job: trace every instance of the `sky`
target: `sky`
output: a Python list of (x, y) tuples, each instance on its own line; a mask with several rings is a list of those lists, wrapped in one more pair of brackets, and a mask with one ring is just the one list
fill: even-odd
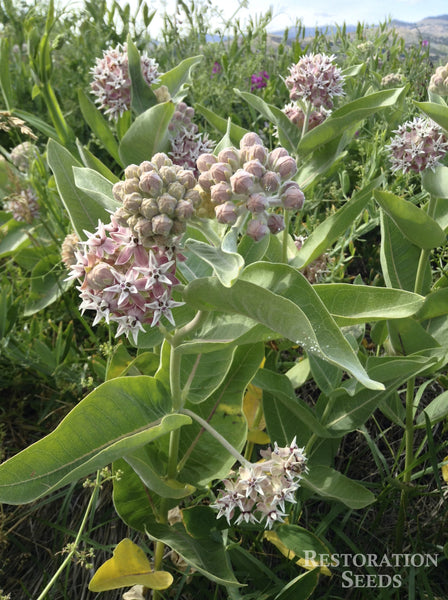
[[(331, 25), (337, 23), (356, 24), (360, 21), (368, 25), (378, 24), (390, 18), (410, 22), (415, 22), (429, 16), (436, 16), (448, 14), (448, 5), (447, 0), (305, 0), (247, 0), (248, 8), (239, 10), (236, 15), (242, 22), (250, 16), (264, 15), (271, 5), (274, 17), (267, 31), (283, 30), (295, 24), (296, 19), (300, 19), (304, 25), (313, 27), (317, 25)], [(232, 18), (239, 5), (238, 0), (211, 0), (211, 4), (223, 13), (224, 17), (228, 19)], [(161, 12), (166, 8), (169, 14), (173, 14), (175, 7), (175, 0), (146, 0), (149, 7), (157, 8)], [(158, 29), (158, 22), (156, 17), (153, 24), (153, 30)], [(219, 21), (217, 19), (212, 25), (218, 26)], [(137, 0), (131, 0), (131, 4)]]

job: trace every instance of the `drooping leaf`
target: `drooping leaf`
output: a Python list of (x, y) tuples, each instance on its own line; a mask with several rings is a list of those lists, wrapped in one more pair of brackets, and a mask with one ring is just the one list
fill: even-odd
[(118, 544), (113, 552), (113, 557), (100, 566), (89, 583), (89, 590), (93, 592), (101, 592), (139, 584), (144, 585), (146, 588), (160, 590), (167, 589), (173, 583), (173, 578), (171, 574), (165, 571), (153, 571), (150, 563), (146, 555), (142, 549), (131, 541), (129, 538), (125, 538)]

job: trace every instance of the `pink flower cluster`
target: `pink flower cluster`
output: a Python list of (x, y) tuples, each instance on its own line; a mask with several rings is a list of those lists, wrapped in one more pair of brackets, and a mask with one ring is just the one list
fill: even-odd
[(148, 324), (152, 327), (158, 324), (163, 315), (174, 326), (174, 321), (171, 309), (184, 303), (171, 300), (172, 288), (179, 282), (175, 276), (176, 266), (176, 248), (158, 247), (145, 248), (127, 227), (120, 226), (112, 215), (110, 224), (104, 225), (100, 220), (94, 233), (84, 231), (88, 239), (78, 244), (79, 249), (74, 252), (76, 260), (71, 266), (69, 279), (77, 279), (82, 283), (78, 288), (82, 302), (80, 306), (81, 311), (90, 310), (96, 311), (93, 326), (103, 319), (108, 323), (113, 322), (118, 324), (116, 338), (124, 333), (129, 339), (131, 335), (136, 344), (139, 331), (145, 331), (144, 324)]
[(40, 212), (36, 194), (30, 187), (17, 193), (12, 194), (5, 199), (4, 202), (3, 209), (7, 212), (11, 213), (13, 218), (18, 222), (23, 222), (30, 223), (35, 219), (39, 217)]
[(279, 207), (296, 212), (302, 208), (305, 196), (297, 183), (290, 179), (297, 171), (297, 163), (284, 148), (280, 147), (270, 152), (264, 145), (257, 134), (251, 132), (244, 135), (240, 142), (240, 149), (230, 147), (222, 149), (217, 156), (210, 154), (203, 154), (198, 158), (197, 165), (200, 172), (198, 179), (204, 202), (209, 201), (214, 208), (215, 215), (219, 223), (231, 225), (235, 224), (239, 217), (251, 213), (252, 219), (247, 223), (246, 234), (256, 241), (261, 240), (265, 235), (282, 231), (285, 227), (283, 215), (270, 210)]
[(341, 71), (337, 66), (333, 64), (334, 55), (330, 56), (323, 54), (311, 54), (302, 57), (297, 64), (290, 67), (290, 75), (286, 78), (285, 82), (290, 92), (290, 96), (291, 100), (302, 100), (308, 102), (316, 108), (324, 107), (330, 110), (333, 106), (333, 97), (343, 95), (343, 77)]
[(242, 522), (254, 523), (266, 521), (266, 526), (269, 530), (275, 522), (283, 522), (285, 515), (285, 502), (295, 503), (295, 492), (300, 487), (299, 483), (304, 473), (308, 472), (306, 465), (307, 460), (303, 448), (298, 448), (295, 437), (289, 447), (279, 447), (275, 442), (273, 450), (260, 451), (265, 460), (258, 463), (240, 467), (236, 477), (224, 480), (225, 490), (220, 491), (216, 503), (211, 506), (218, 510), (217, 518), (225, 516), (229, 524), (233, 517), (238, 513), (235, 525)]
[(195, 112), (193, 108), (188, 106), (185, 102), (180, 102), (177, 106), (174, 114), (168, 126), (170, 138), (171, 150), (168, 154), (171, 158), (174, 164), (186, 169), (194, 170), (197, 175), (196, 161), (202, 153), (211, 153), (215, 145), (213, 141), (209, 139), (207, 134), (202, 134), (198, 132), (198, 126), (192, 122)]
[(448, 140), (438, 125), (431, 120), (426, 118), (416, 117), (411, 121), (407, 121), (394, 131), (396, 134), (386, 148), (388, 150), (393, 172), (401, 170), (404, 174), (411, 171), (420, 172), (428, 168), (434, 169), (445, 156), (448, 151)]
[(260, 71), (259, 73), (255, 73), (251, 75), (251, 92), (255, 91), (254, 90), (263, 88), (267, 86), (267, 83), (269, 79), (269, 74), (265, 71)]
[[(129, 73), (127, 47), (119, 44), (117, 47), (103, 52), (103, 57), (96, 59), (96, 64), (91, 70), (93, 77), (91, 85), (91, 93), (96, 96), (95, 102), (99, 104), (100, 109), (105, 110), (105, 114), (109, 115), (109, 120), (116, 120), (131, 107), (131, 81)], [(159, 82), (158, 63), (144, 54), (141, 57), (141, 67), (144, 80), (149, 85)]]

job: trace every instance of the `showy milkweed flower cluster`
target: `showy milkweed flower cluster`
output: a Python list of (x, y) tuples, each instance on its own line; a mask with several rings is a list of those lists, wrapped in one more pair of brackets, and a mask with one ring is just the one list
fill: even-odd
[(428, 168), (434, 169), (444, 157), (448, 151), (448, 140), (438, 125), (431, 120), (426, 118), (416, 117), (411, 121), (407, 121), (394, 131), (396, 134), (386, 148), (388, 150), (393, 172), (401, 170), (404, 174), (411, 171), (420, 172)]
[(441, 96), (448, 96), (448, 62), (446, 65), (437, 67), (435, 72), (432, 76), (430, 81), (429, 88), (428, 88), (430, 92), (437, 94)]
[(255, 73), (251, 75), (251, 92), (257, 89), (260, 89), (266, 87), (269, 79), (269, 74), (265, 71), (260, 71), (259, 73)]
[(198, 132), (198, 126), (192, 120), (195, 113), (194, 109), (183, 102), (177, 104), (176, 109), (168, 126), (170, 138), (171, 150), (168, 154), (171, 158), (174, 164), (184, 168), (193, 170), (197, 175), (196, 162), (200, 154), (212, 152), (215, 145), (213, 141), (209, 139), (207, 134), (202, 134)]
[(310, 103), (313, 107), (318, 108), (323, 107), (330, 110), (333, 106), (333, 97), (344, 95), (343, 86), (343, 76), (340, 69), (333, 62), (335, 55), (315, 54), (311, 53), (302, 57), (297, 64), (290, 67), (290, 75), (286, 78), (285, 82), (290, 92), (290, 98), (294, 101), (300, 100)]
[(14, 193), (7, 197), (4, 202), (3, 209), (7, 212), (11, 213), (13, 218), (18, 222), (30, 223), (35, 219), (39, 217), (40, 213), (37, 197), (35, 193), (31, 188), (28, 188), (16, 193)]
[[(96, 59), (96, 64), (91, 70), (93, 77), (91, 85), (91, 92), (96, 98), (95, 102), (99, 104), (99, 108), (105, 111), (110, 120), (116, 120), (131, 107), (131, 81), (129, 73), (127, 46), (119, 44), (116, 48), (110, 49), (103, 52), (103, 57)], [(142, 75), (147, 84), (151, 85), (160, 81), (158, 69), (158, 65), (155, 60), (143, 53), (141, 60)]]
[(138, 165), (129, 165), (125, 170), (125, 180), (116, 183), (113, 187), (113, 195), (122, 205), (114, 212), (114, 218), (121, 227), (129, 227), (134, 238), (142, 245), (149, 248), (155, 245), (160, 247), (172, 245), (172, 241), (185, 231), (187, 222), (195, 214), (195, 207), (201, 203), (200, 192), (196, 189), (197, 181), (193, 172), (174, 164), (172, 160), (164, 153), (158, 153), (149, 161), (145, 161)]
[(12, 149), (10, 153), (10, 157), (11, 161), (20, 171), (25, 172), (29, 170), (31, 161), (37, 154), (37, 150), (35, 145), (28, 141), (25, 141)]
[(213, 211), (219, 223), (233, 225), (241, 217), (250, 213), (252, 217), (247, 225), (246, 234), (256, 241), (261, 240), (265, 235), (282, 231), (285, 227), (283, 215), (270, 211), (278, 207), (293, 211), (301, 210), (304, 202), (304, 195), (297, 183), (290, 180), (297, 170), (296, 162), (283, 147), (279, 147), (271, 152), (265, 147), (257, 134), (251, 132), (244, 135), (240, 142), (240, 148), (230, 147), (222, 149), (217, 156), (210, 154), (201, 155), (198, 159), (197, 166), (200, 172), (198, 180), (203, 202), (198, 212), (198, 216), (213, 217), (207, 211)]
[(275, 442), (273, 450), (269, 449), (260, 453), (265, 460), (258, 463), (240, 467), (235, 477), (224, 480), (225, 489), (219, 492), (216, 503), (211, 506), (218, 510), (217, 518), (225, 516), (229, 524), (235, 515), (239, 513), (235, 521), (236, 525), (242, 522), (251, 523), (266, 522), (266, 526), (269, 530), (275, 522), (283, 522), (286, 515), (285, 508), (286, 503), (295, 503), (295, 492), (300, 486), (300, 481), (303, 475), (309, 471), (306, 465), (307, 458), (303, 448), (298, 448), (295, 437), (289, 447), (279, 447)]
[[(184, 303), (171, 300), (172, 288), (179, 282), (175, 276), (176, 266), (176, 247), (154, 246), (148, 249), (143, 246), (128, 227), (122, 227), (112, 215), (110, 223), (106, 225), (99, 221), (96, 229), (93, 233), (85, 231), (88, 240), (77, 244), (78, 249), (74, 251), (75, 262), (71, 264), (70, 274), (67, 280), (76, 279), (82, 284), (77, 287), (82, 301), (80, 307), (81, 311), (92, 310), (96, 312), (93, 326), (103, 319), (108, 323), (118, 323), (116, 338), (124, 333), (129, 339), (131, 335), (136, 344), (140, 330), (145, 331), (144, 325), (156, 326), (163, 315), (174, 326), (174, 321), (171, 309)], [(68, 254), (68, 247), (66, 251), (68, 261), (74, 260)], [(67, 244), (74, 243), (73, 237)]]

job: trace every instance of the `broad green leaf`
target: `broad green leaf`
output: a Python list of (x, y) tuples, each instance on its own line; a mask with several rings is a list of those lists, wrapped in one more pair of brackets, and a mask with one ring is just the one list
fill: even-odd
[[(247, 430), (247, 424), (242, 408), (245, 389), (254, 376), (264, 356), (264, 345), (260, 343), (240, 346), (236, 349), (230, 369), (220, 386), (206, 401), (199, 404), (186, 403), (186, 407), (210, 423), (213, 428), (226, 438), (237, 450), (241, 450), (246, 440)], [(183, 457), (179, 478), (183, 481), (199, 487), (206, 485), (213, 479), (222, 479), (227, 476), (235, 460), (209, 432), (203, 430), (199, 424), (193, 421), (192, 425), (182, 431), (180, 442), (179, 457)]]
[(95, 592), (101, 592), (140, 584), (147, 588), (159, 590), (166, 589), (172, 584), (173, 578), (171, 574), (165, 571), (153, 571), (150, 563), (146, 555), (142, 549), (132, 542), (129, 538), (124, 538), (116, 547), (113, 552), (113, 557), (100, 566), (95, 573), (88, 586), (90, 591)]
[(354, 65), (344, 68), (341, 72), (342, 76), (346, 78), (349, 77), (354, 77), (365, 71), (366, 66), (364, 62), (360, 64)]
[(94, 103), (85, 93), (82, 89), (78, 89), (78, 98), (80, 109), (85, 120), (95, 135), (104, 147), (119, 165), (122, 166), (121, 160), (118, 151), (118, 144), (116, 139), (107, 120), (103, 116)]
[(232, 147), (233, 143), (231, 137), (231, 128), (232, 124), (230, 119), (228, 117), (226, 130), (224, 135), (214, 148), (213, 153), (217, 157), (221, 151), (226, 148)]
[(139, 115), (149, 108), (158, 103), (154, 93), (143, 77), (140, 54), (130, 35), (127, 36), (127, 49), (129, 64), (129, 74), (131, 81), (131, 102), (133, 110)]
[(337, 163), (341, 161), (348, 155), (344, 148), (349, 141), (347, 132), (344, 133), (326, 144), (315, 149), (305, 160), (301, 160), (299, 164), (299, 169), (295, 179), (303, 190), (312, 185), (317, 179), (317, 178), (325, 173), (329, 172), (330, 168), (334, 169), (337, 168)]
[(320, 561), (319, 555), (323, 555), (327, 556), (331, 553), (328, 548), (316, 535), (302, 527), (297, 525), (282, 524), (274, 530), (280, 541), (297, 556), (310, 561), (310, 552), (314, 552), (314, 559), (317, 555), (317, 563), (321, 562)]
[[(223, 135), (226, 134), (228, 127), (228, 119), (225, 119), (215, 114), (214, 112), (200, 104), (195, 104), (195, 108), (196, 112), (202, 115), (217, 131)], [(231, 123), (229, 133), (233, 146), (239, 147), (240, 139), (249, 131), (239, 126)]]
[(91, 153), (86, 146), (82, 146), (79, 140), (76, 140), (77, 148), (84, 166), (94, 170), (99, 173), (109, 181), (113, 184), (119, 181), (119, 179), (104, 163)]
[(199, 309), (219, 311), (244, 315), (256, 321), (301, 346), (309, 353), (313, 353), (349, 372), (367, 387), (374, 389), (384, 389), (381, 384), (370, 379), (347, 341), (320, 299), (307, 280), (293, 268), (287, 265), (273, 265), (269, 263), (254, 263), (246, 268), (231, 288), (224, 288), (216, 279), (206, 278), (193, 281), (184, 289), (184, 298), (192, 305)]
[(205, 539), (210, 537), (211, 531), (221, 528), (221, 524), (217, 519), (217, 512), (209, 506), (201, 505), (187, 507), (181, 510), (181, 518), (186, 531), (191, 537), (198, 539)]
[(416, 420), (416, 428), (423, 428), (425, 425), (425, 413), (427, 416), (431, 424), (432, 425), (445, 418), (448, 414), (448, 391), (445, 391), (430, 402), (430, 404), (426, 406), (418, 416)]
[(322, 497), (332, 500), (337, 500), (352, 509), (360, 509), (372, 504), (375, 500), (375, 496), (365, 487), (361, 484), (350, 479), (341, 473), (329, 467), (320, 465), (311, 465), (309, 473), (301, 480), (301, 485)]
[(245, 264), (248, 265), (263, 259), (268, 248), (271, 236), (267, 235), (257, 242), (247, 235), (243, 235), (238, 245), (238, 252), (243, 258)]
[(441, 126), (447, 133), (448, 131), (448, 107), (436, 103), (428, 102), (418, 102), (414, 101), (414, 104), (431, 119)]
[(277, 127), (279, 137), (279, 141), (282, 146), (291, 153), (295, 153), (301, 137), (301, 132), (297, 126), (291, 122), (284, 112), (275, 106), (268, 104), (260, 97), (248, 92), (243, 92), (234, 88), (234, 92), (241, 97), (251, 106), (263, 115), (267, 119)]
[(194, 354), (184, 354), (181, 359), (181, 385), (185, 399), (194, 404), (202, 402), (208, 398), (218, 387), (222, 382), (229, 370), (234, 352), (234, 347), (230, 346), (226, 346), (213, 352)]
[(5, 106), (9, 112), (14, 104), (13, 89), (11, 85), (10, 68), (10, 57), (9, 53), (10, 51), (8, 38), (6, 36), (1, 38), (0, 47), (0, 86)]
[(365, 207), (371, 198), (373, 191), (383, 178), (379, 177), (358, 192), (334, 214), (329, 217), (315, 228), (303, 245), (298, 254), (290, 263), (293, 267), (303, 268), (320, 256), (350, 228), (357, 217)]
[(0, 227), (0, 257), (16, 252), (30, 244), (30, 239), (28, 232), (32, 229), (32, 225), (16, 221), (15, 219), (10, 219)]
[(448, 314), (448, 288), (442, 288), (432, 292), (426, 296), (424, 303), (420, 310), (414, 316), (420, 321), (437, 317)]
[[(387, 287), (406, 290), (413, 291), (415, 284), (417, 269), (419, 262), (421, 250), (407, 239), (403, 235), (387, 214), (380, 210), (381, 233), (381, 247), (380, 258), (383, 276)], [(424, 289), (428, 288), (431, 280), (431, 273), (428, 262), (425, 268), (425, 272)]]
[(321, 424), (334, 436), (341, 436), (356, 429), (367, 421), (379, 404), (410, 378), (427, 369), (436, 360), (421, 356), (409, 357), (373, 357), (368, 359), (367, 364), (369, 374), (385, 384), (386, 389), (382, 391), (365, 389), (355, 390), (355, 393), (350, 393), (342, 388), (336, 391), (331, 395)]
[(425, 300), (422, 296), (407, 291), (388, 288), (349, 284), (315, 284), (313, 288), (337, 323), (342, 326), (358, 323), (372, 322), (387, 319), (398, 319), (408, 317), (414, 314), (422, 307)]
[(185, 247), (204, 261), (213, 267), (214, 273), (222, 284), (227, 287), (232, 286), (238, 277), (244, 265), (244, 260), (241, 255), (236, 252), (236, 232), (232, 228), (222, 241), (220, 248), (199, 241), (190, 239), (185, 242)]
[(33, 269), (31, 274), (30, 293), (26, 300), (23, 316), (29, 316), (36, 313), (56, 301), (74, 283), (65, 281), (67, 277), (67, 271), (59, 268), (58, 263), (60, 263), (60, 254), (51, 254), (38, 261)]
[(343, 373), (341, 369), (331, 364), (312, 354), (309, 354), (309, 361), (311, 374), (318, 388), (327, 396), (337, 388), (341, 382)]
[(379, 110), (395, 107), (406, 88), (393, 89), (380, 91), (360, 98), (348, 103), (336, 110), (320, 125), (307, 133), (301, 140), (298, 147), (299, 154), (306, 154), (340, 136), (341, 132), (365, 119)]
[(164, 152), (168, 150), (169, 146), (168, 126), (175, 111), (175, 107), (174, 103), (170, 101), (153, 106), (138, 116), (123, 136), (120, 143), (119, 150), (119, 154), (124, 165), (135, 164), (139, 164), (146, 160), (150, 160), (157, 152)]
[(436, 198), (448, 199), (448, 167), (442, 165), (434, 167), (434, 170), (430, 169), (425, 169), (421, 175), (423, 188), (430, 194)]
[(110, 216), (102, 205), (97, 202), (76, 186), (74, 178), (73, 167), (82, 167), (82, 165), (74, 158), (72, 154), (56, 141), (50, 139), (47, 148), (47, 155), (48, 163), (54, 174), (58, 191), (61, 197), (63, 203), (69, 215), (73, 227), (78, 236), (82, 240), (87, 238), (83, 230), (93, 232), (97, 226), (99, 220), (108, 223), (110, 220)]
[(318, 583), (319, 577), (319, 569), (313, 569), (315, 570), (305, 572), (299, 575), (284, 586), (280, 592), (274, 597), (274, 600), (298, 600), (296, 599), (304, 600), (308, 599), (313, 593)]
[(446, 235), (437, 223), (425, 211), (411, 203), (389, 192), (380, 190), (374, 190), (374, 195), (375, 199), (382, 208), (388, 215), (399, 230), (409, 241), (420, 248), (430, 249), (442, 245), (445, 241)]
[(191, 74), (194, 67), (202, 61), (203, 57), (202, 55), (195, 56), (185, 59), (172, 69), (161, 76), (159, 84), (153, 86), (154, 89), (163, 85), (167, 86), (171, 96), (172, 101), (175, 103), (181, 102), (188, 92), (188, 85), (191, 80)]
[(140, 376), (113, 379), (99, 386), (78, 404), (63, 420), (53, 432), (0, 465), (0, 501), (13, 504), (20, 504), (32, 501), (66, 484), (79, 479), (165, 434), (184, 425), (191, 423), (191, 419), (183, 415), (171, 414), (171, 401), (164, 387), (152, 377)]
[(181, 556), (188, 564), (211, 580), (221, 585), (227, 586), (240, 585), (234, 576), (227, 553), (220, 534), (214, 530), (214, 535), (207, 538), (195, 539), (187, 533), (182, 523), (176, 523), (171, 526), (158, 523), (153, 519), (148, 525), (146, 533), (151, 540), (163, 542)]
[(95, 201), (107, 210), (112, 211), (116, 210), (121, 204), (113, 196), (112, 190), (113, 186), (112, 182), (96, 171), (89, 168), (82, 167), (82, 168), (74, 166), (73, 169), (74, 180), (76, 186), (91, 197)]

